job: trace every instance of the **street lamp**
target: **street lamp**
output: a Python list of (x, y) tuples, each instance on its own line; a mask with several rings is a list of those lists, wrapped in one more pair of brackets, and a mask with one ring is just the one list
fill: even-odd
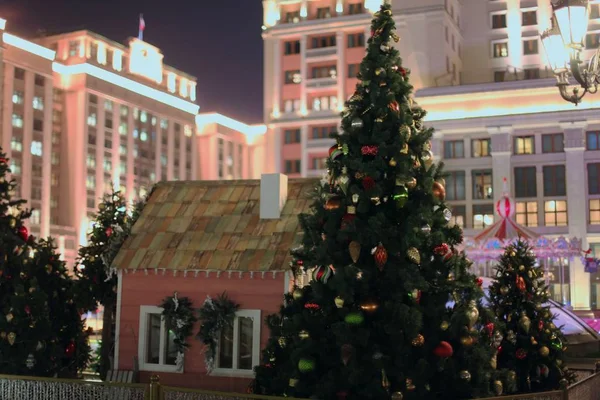
[[(577, 105), (587, 93), (596, 93), (600, 82), (600, 68), (598, 52), (592, 57), (585, 67), (585, 62), (581, 59), (584, 48), (584, 39), (587, 31), (589, 12), (589, 0), (552, 0), (553, 16), (550, 28), (541, 34), (542, 44), (551, 67), (557, 79), (557, 85), (561, 95), (564, 99)], [(569, 89), (569, 80), (572, 75), (579, 85)]]

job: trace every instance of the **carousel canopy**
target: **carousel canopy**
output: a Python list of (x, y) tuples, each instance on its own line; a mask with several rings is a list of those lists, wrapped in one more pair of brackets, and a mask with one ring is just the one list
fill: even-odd
[(473, 238), (465, 238), (462, 248), (468, 258), (475, 262), (495, 261), (502, 255), (505, 247), (519, 239), (526, 241), (531, 245), (537, 257), (542, 258), (550, 257), (561, 258), (571, 258), (581, 255), (581, 240), (574, 238), (570, 240), (563, 237), (552, 239), (541, 236), (532, 230), (517, 223), (513, 218), (516, 208), (514, 201), (509, 196), (506, 189), (506, 177), (505, 180), (505, 194), (496, 204), (496, 212), (500, 219)]

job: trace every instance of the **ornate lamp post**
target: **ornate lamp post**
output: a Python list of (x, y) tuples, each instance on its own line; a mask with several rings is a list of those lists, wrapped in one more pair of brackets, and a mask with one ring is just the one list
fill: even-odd
[[(589, 13), (589, 0), (552, 0), (553, 15), (551, 28), (541, 34), (542, 43), (551, 67), (557, 79), (557, 85), (561, 95), (564, 99), (577, 105), (587, 93), (596, 93), (600, 82), (600, 65), (598, 52), (591, 58), (587, 64), (582, 59), (582, 54), (584, 50), (584, 40), (587, 32)], [(580, 86), (569, 87), (569, 77), (573, 77)]]

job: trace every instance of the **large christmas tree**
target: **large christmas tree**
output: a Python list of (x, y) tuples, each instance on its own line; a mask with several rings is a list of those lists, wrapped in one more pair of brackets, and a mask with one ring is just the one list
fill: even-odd
[(542, 268), (536, 265), (536, 260), (531, 248), (526, 242), (521, 240), (507, 247), (496, 268), (497, 275), (489, 290), (492, 306), (499, 320), (503, 321), (506, 329), (501, 349), (497, 357), (498, 367), (509, 370), (510, 380), (508, 390), (522, 392), (554, 390), (560, 388), (560, 381), (564, 379), (568, 382), (574, 381), (574, 375), (566, 368), (565, 359), (566, 340), (560, 329), (553, 323), (554, 317), (547, 302), (549, 297), (548, 288), (544, 281)]
[(487, 395), (491, 391), (502, 393), (503, 385), (495, 376), (493, 357), (501, 338), (491, 315), (481, 308), (481, 280), (468, 273), (470, 262), (453, 250), (462, 239), (460, 227), (450, 227), (451, 211), (444, 201), (445, 193), (442, 167), (434, 164), (430, 143), (432, 131), (423, 127), (424, 111), (410, 97), (409, 71), (403, 67), (392, 41), (398, 41), (390, 5), (384, 4), (374, 17), (367, 52), (360, 68), (359, 83), (342, 116), (342, 133), (335, 136), (337, 143), (330, 149), (329, 174), (318, 187), (311, 213), (299, 216), (304, 231), (302, 247), (293, 251), (295, 269), (312, 271), (313, 282), (287, 296), (279, 314), (266, 318), (272, 335), (263, 354), (263, 364), (257, 368), (252, 390), (260, 393), (326, 399), (460, 399)]

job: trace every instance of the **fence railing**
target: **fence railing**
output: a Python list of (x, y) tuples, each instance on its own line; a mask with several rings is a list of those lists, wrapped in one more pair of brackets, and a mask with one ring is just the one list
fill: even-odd
[[(81, 400), (285, 400), (300, 400), (298, 399), (248, 394), (219, 392), (167, 386), (162, 386), (158, 375), (153, 375), (149, 384), (94, 382), (78, 380), (32, 377), (0, 375), (0, 399), (23, 400), (39, 400), (58, 399)], [(600, 392), (600, 363), (597, 363), (595, 372), (580, 381), (568, 387), (564, 386), (559, 390), (554, 391), (517, 395), (508, 395), (489, 398), (485, 400), (597, 400)]]

